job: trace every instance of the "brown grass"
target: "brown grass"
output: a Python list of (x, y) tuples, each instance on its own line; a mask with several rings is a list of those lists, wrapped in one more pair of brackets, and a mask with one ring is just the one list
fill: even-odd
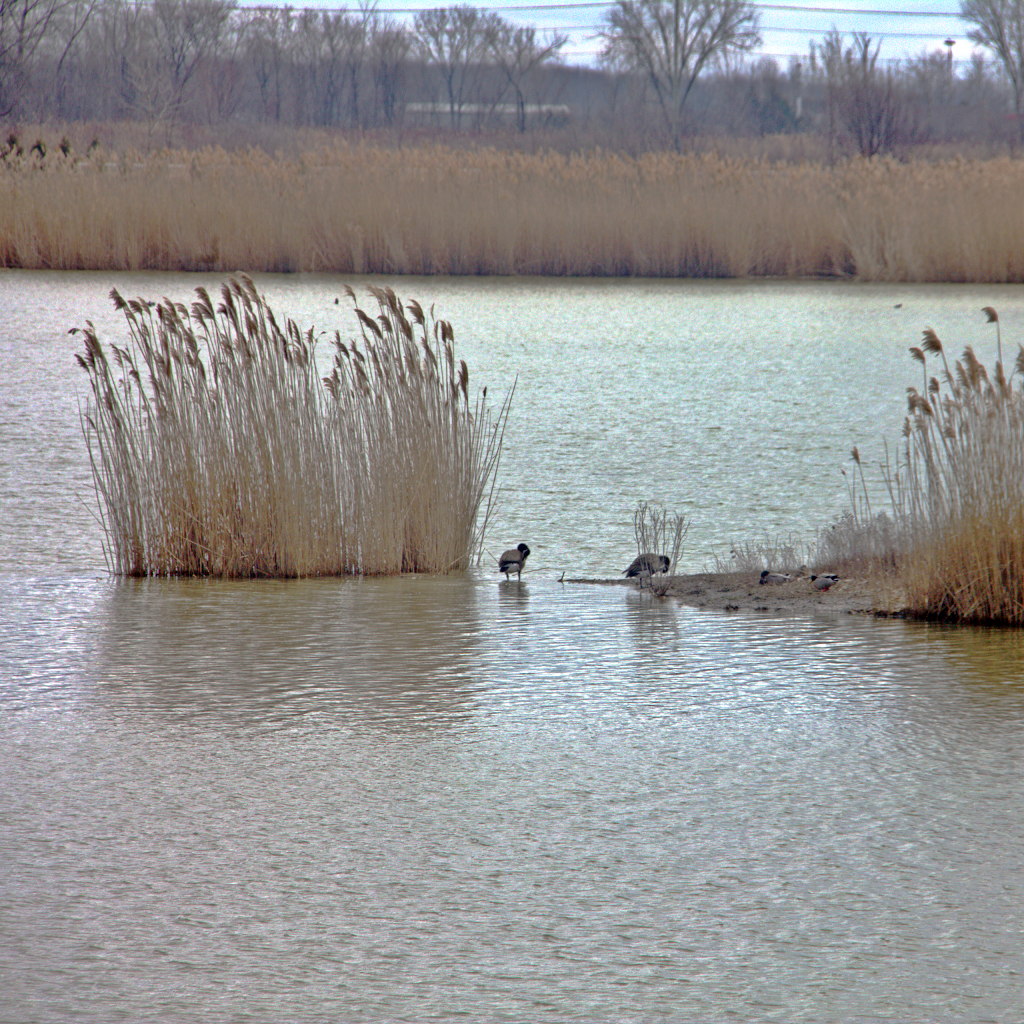
[(8, 159), (0, 169), (0, 266), (28, 268), (279, 272), (318, 271), (354, 274), (528, 275), (698, 277), (855, 275), (867, 280), (1024, 282), (1024, 202), (1024, 163), (1007, 158), (909, 163), (858, 160), (834, 166), (715, 155), (520, 152), (491, 148), (457, 150), (436, 146), (401, 148), (334, 142), (291, 156), (212, 148), (151, 152), (91, 150), (87, 156), (49, 146), (45, 159), (32, 152)]
[[(888, 478), (901, 531), (899, 568), (907, 593), (909, 610), (917, 615), (954, 621), (1024, 625), (1024, 380), (1024, 347), (1019, 347), (1012, 373), (1005, 375), (1000, 337), (999, 354), (991, 375), (968, 345), (960, 359), (950, 366), (940, 339), (931, 329), (925, 331), (922, 346), (911, 351), (922, 365), (923, 389), (908, 388), (909, 413), (904, 428), (905, 443), (900, 462)], [(931, 376), (928, 357), (938, 357), (941, 368)], [(990, 321), (999, 326), (996, 311), (986, 306)]]
[(290, 319), (280, 324), (249, 278), (242, 276), (225, 283), (217, 309), (203, 287), (191, 309), (168, 300), (155, 304), (110, 293), (127, 320), (129, 343), (104, 348), (90, 323), (84, 330), (85, 352), (77, 358), (89, 376), (93, 399), (83, 418), (111, 571), (128, 575), (301, 576), (352, 573), (444, 572), (465, 568), (480, 550), (511, 392), (494, 418), (487, 412), (486, 392), (471, 402), (467, 364), (456, 361), (452, 325), (426, 317), (416, 301), (404, 307), (391, 289), (370, 289), (377, 304), (376, 317), (356, 308), (361, 337), (347, 344), (336, 334), (331, 372), (321, 380), (313, 328), (303, 334)]

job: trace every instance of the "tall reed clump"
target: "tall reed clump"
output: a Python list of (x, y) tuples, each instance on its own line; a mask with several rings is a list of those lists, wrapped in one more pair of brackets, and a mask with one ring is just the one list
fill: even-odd
[[(908, 388), (909, 413), (904, 426), (905, 448), (895, 471), (886, 474), (900, 531), (900, 569), (906, 592), (908, 610), (916, 615), (953, 621), (1024, 625), (1024, 382), (1024, 347), (1019, 347), (1011, 377), (1005, 377), (997, 312), (990, 306), (983, 310), (997, 327), (998, 358), (991, 376), (969, 345), (951, 369), (941, 342), (933, 329), (924, 331), (923, 344), (910, 350), (923, 367), (923, 389)], [(928, 356), (940, 356), (943, 371), (937, 376), (929, 376)]]
[(340, 143), (311, 149), (294, 158), (216, 148), (151, 152), (90, 150), (81, 155), (52, 146), (45, 159), (32, 156), (0, 162), (0, 268), (225, 271), (238, 267), (267, 272), (311, 271), (350, 274), (608, 276), (680, 277), (844, 276), (891, 281), (1024, 281), (1024, 202), (1024, 161), (1016, 159), (932, 161), (856, 160), (830, 165), (677, 153), (510, 152), (486, 146), (455, 150), (433, 145), (390, 147)]
[(82, 418), (105, 534), (105, 551), (111, 571), (124, 575), (303, 576), (355, 573), (443, 572), (465, 568), (482, 543), (512, 392), (492, 416), (484, 393), (471, 401), (466, 363), (456, 360), (452, 325), (427, 316), (415, 300), (404, 308), (393, 290), (371, 288), (377, 316), (356, 308), (360, 337), (346, 344), (336, 331), (332, 371), (322, 379), (316, 361), (317, 335), (287, 319), (282, 326), (249, 277), (242, 275), (223, 284), (218, 306), (201, 286), (191, 307), (168, 300), (155, 304), (110, 293), (117, 309), (124, 311), (130, 334), (128, 345), (103, 347), (91, 322), (83, 330), (86, 351), (76, 357), (89, 376), (92, 396)]

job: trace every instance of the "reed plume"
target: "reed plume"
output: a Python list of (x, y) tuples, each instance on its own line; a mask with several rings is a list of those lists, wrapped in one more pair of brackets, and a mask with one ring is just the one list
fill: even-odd
[(465, 568), (481, 549), (512, 391), (492, 416), (483, 393), (471, 400), (467, 365), (456, 360), (452, 324), (426, 316), (417, 301), (404, 307), (392, 289), (371, 289), (377, 316), (355, 307), (360, 336), (346, 344), (336, 331), (332, 369), (321, 379), (315, 330), (301, 331), (290, 318), (280, 323), (249, 277), (241, 275), (224, 283), (218, 305), (201, 286), (191, 307), (166, 299), (156, 304), (110, 292), (116, 308), (124, 312), (130, 336), (126, 346), (102, 345), (91, 322), (82, 330), (86, 350), (76, 358), (90, 378), (91, 400), (82, 417), (111, 570), (124, 575), (304, 576), (352, 573), (444, 572)]
[[(1024, 624), (1024, 388), (1019, 377), (1024, 371), (1024, 348), (1020, 348), (1011, 377), (1004, 376), (1000, 337), (998, 361), (991, 376), (969, 345), (951, 368), (937, 333), (926, 329), (921, 354), (941, 357), (942, 370), (934, 377), (925, 373), (924, 389), (908, 388), (908, 414), (904, 423), (902, 460), (886, 477), (899, 527), (900, 566), (910, 610), (918, 615), (949, 620)], [(989, 322), (999, 323), (994, 308), (985, 307)]]

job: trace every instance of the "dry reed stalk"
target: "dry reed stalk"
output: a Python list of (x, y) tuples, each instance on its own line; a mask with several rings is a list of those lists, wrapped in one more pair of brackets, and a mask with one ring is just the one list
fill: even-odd
[(899, 548), (899, 533), (896, 522), (892, 517), (883, 512), (869, 518), (846, 512), (830, 525), (818, 530), (812, 552), (806, 562), (815, 568), (837, 573), (843, 576), (854, 575), (872, 577), (880, 577), (891, 573), (896, 566)]
[(828, 526), (818, 530), (809, 563), (820, 570), (837, 573), (844, 576), (857, 575), (878, 579), (892, 572), (895, 567), (899, 548), (899, 533), (896, 521), (886, 512), (873, 513), (859, 449), (855, 445), (850, 452), (854, 467), (852, 474), (848, 475), (845, 469), (840, 470), (847, 482), (851, 507)]
[(764, 569), (788, 573), (803, 565), (814, 562), (813, 554), (796, 538), (791, 535), (786, 539), (766, 533), (762, 542), (734, 542), (730, 544), (729, 558), (725, 559), (716, 553), (712, 555), (715, 573), (758, 573)]
[[(1024, 390), (1018, 376), (1024, 373), (1024, 348), (1020, 348), (1010, 377), (1006, 376), (1000, 353), (991, 376), (969, 345), (951, 368), (937, 333), (928, 328), (921, 347), (911, 351), (923, 367), (924, 389), (908, 388), (909, 413), (904, 426), (905, 443), (902, 460), (887, 479), (900, 530), (901, 570), (911, 611), (919, 615), (950, 620), (1024, 625)], [(939, 356), (942, 368), (936, 376), (928, 375), (928, 356)], [(994, 310), (986, 306), (989, 321), (999, 323)]]
[(674, 577), (689, 525), (681, 513), (670, 513), (658, 503), (644, 501), (639, 503), (633, 515), (634, 533), (638, 556), (643, 553), (666, 556), (670, 562), (664, 578), (656, 580), (651, 576), (640, 576), (640, 586), (644, 586), (645, 578), (652, 591), (663, 598), (670, 584), (670, 577)]
[(391, 289), (371, 289), (381, 312), (376, 320), (357, 307), (363, 347), (335, 338), (336, 358), (331, 374), (321, 380), (316, 363), (316, 335), (287, 319), (282, 326), (247, 276), (227, 281), (216, 309), (206, 289), (198, 288), (191, 309), (167, 300), (156, 305), (111, 293), (116, 307), (125, 313), (131, 339), (126, 347), (109, 345), (109, 357), (90, 322), (83, 331), (86, 352), (76, 357), (91, 379), (92, 402), (82, 419), (105, 530), (105, 551), (112, 572), (130, 575), (295, 576), (350, 573), (445, 572), (466, 567), (482, 540), (512, 392), (492, 418), (483, 393), (471, 403), (465, 361), (455, 362), (452, 325), (425, 317), (418, 303), (410, 303), (411, 322)]
[(864, 280), (1004, 283), (1024, 281), (1024, 261), (1019, 243), (1023, 215), (1020, 201), (1024, 172), (1019, 161), (1000, 158), (984, 161), (951, 160), (938, 163), (900, 164), (893, 160), (851, 162), (839, 173), (841, 237), (849, 249), (858, 277)]
[(341, 144), (320, 147), (295, 158), (271, 159), (258, 150), (230, 153), (218, 150), (105, 153), (0, 169), (0, 266), (107, 269), (303, 271), (432, 275), (507, 274), (699, 277), (856, 275), (866, 280), (1024, 281), (1024, 254), (1016, 240), (1024, 233), (1024, 167), (1016, 160), (903, 164), (880, 160), (828, 166), (702, 155), (651, 153), (635, 158), (609, 153), (531, 154), (485, 149), (455, 151), (436, 146), (396, 149)]

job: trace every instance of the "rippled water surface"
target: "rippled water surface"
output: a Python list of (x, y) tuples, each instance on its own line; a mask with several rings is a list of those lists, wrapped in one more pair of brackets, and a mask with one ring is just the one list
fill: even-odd
[[(1024, 323), (1024, 288), (1017, 286), (874, 286), (829, 282), (774, 282), (396, 278), (390, 282), (404, 299), (416, 298), (455, 325), (457, 349), (469, 364), (473, 387), (487, 386), (495, 402), (517, 382), (489, 548), (494, 553), (525, 538), (534, 574), (612, 576), (635, 555), (631, 515), (639, 500), (657, 500), (688, 517), (691, 524), (681, 567), (698, 572), (716, 553), (728, 560), (729, 544), (777, 537), (810, 539), (849, 505), (847, 481), (841, 473), (854, 443), (861, 449), (876, 505), (884, 507), (885, 489), (874, 467), (900, 438), (907, 384), (921, 385), (920, 369), (907, 352), (933, 326), (954, 353), (971, 343), (986, 362), (994, 361), (996, 339), (979, 308), (997, 306), (1010, 345), (1014, 323)], [(0, 566), (33, 562), (89, 568), (97, 563), (98, 535), (86, 505), (92, 494), (78, 420), (78, 399), (85, 400), (86, 377), (73, 360), (82, 343), (66, 331), (91, 319), (106, 341), (124, 340), (123, 320), (106, 295), (114, 285), (125, 295), (191, 301), (198, 283), (216, 291), (225, 278), (197, 275), (2, 272), (0, 346), (4, 378), (0, 407), (5, 453), (0, 465), (0, 499), (6, 519)], [(291, 316), (303, 327), (352, 336), (355, 322), (344, 286), (351, 283), (368, 309), (374, 307), (363, 282), (324, 276), (260, 276), (256, 282), (279, 314)]]
[[(904, 384), (914, 380), (905, 351), (925, 325), (984, 350), (977, 307), (996, 304), (1007, 325), (1023, 303), (1021, 289), (874, 289), (835, 285), (687, 285), (633, 282), (397, 282), (451, 319), (480, 385), (519, 373), (495, 547), (525, 537), (538, 556), (520, 584), (499, 582), (486, 566), (461, 577), (299, 581), (115, 581), (104, 573), (89, 495), (67, 326), (89, 317), (114, 328), (107, 289), (187, 298), (195, 278), (0, 274), (0, 532), (0, 1021), (212, 1020), (1016, 1021), (1024, 967), (1024, 641), (1020, 632), (942, 627), (848, 616), (744, 616), (694, 610), (619, 586), (557, 584), (562, 568), (612, 576), (631, 546), (630, 512), (638, 497), (660, 497), (690, 514), (693, 565), (734, 536), (808, 528), (842, 508), (845, 448), (898, 434)], [(266, 279), (266, 292), (305, 322), (334, 315), (337, 279)]]

